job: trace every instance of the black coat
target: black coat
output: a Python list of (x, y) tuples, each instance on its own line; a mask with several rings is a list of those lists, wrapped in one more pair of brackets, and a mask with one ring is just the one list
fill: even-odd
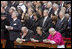
[(5, 25), (9, 26), (10, 25), (10, 21), (9, 23), (8, 19), (4, 19), (6, 20), (1, 20), (1, 39), (9, 39), (9, 32), (5, 27)]
[(27, 35), (22, 39), (25, 39), (26, 42), (29, 41), (31, 40), (29, 39), (33, 37), (33, 31), (32, 30), (28, 30), (28, 31)]
[(20, 20), (18, 19), (17, 18), (14, 22), (13, 20), (13, 18), (10, 22), (10, 26), (14, 27), (13, 28), (13, 30), (10, 30), (9, 34), (11, 42), (12, 41), (13, 41), (17, 39), (17, 37), (21, 36), (20, 35), (20, 32), (22, 25)]
[(47, 33), (48, 33), (49, 28), (53, 27), (52, 26), (52, 22), (51, 18), (48, 17), (45, 22), (44, 26), (42, 26), (44, 18), (42, 18), (39, 22), (39, 26), (42, 27), (43, 31)]
[(34, 20), (33, 19), (29, 19), (24, 22), (24, 23), (27, 28), (33, 31), (34, 29)]
[(60, 24), (59, 21), (60, 23), (60, 19), (57, 21), (56, 28), (54, 28), (62, 34), (66, 34), (65, 33), (67, 26), (68, 22), (66, 18), (64, 18), (61, 22)]

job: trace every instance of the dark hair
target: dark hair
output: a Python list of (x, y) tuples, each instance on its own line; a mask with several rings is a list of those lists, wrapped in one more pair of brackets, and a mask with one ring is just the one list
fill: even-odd
[(52, 16), (52, 20), (55, 21), (59, 20), (58, 19), (58, 18), (54, 13)]

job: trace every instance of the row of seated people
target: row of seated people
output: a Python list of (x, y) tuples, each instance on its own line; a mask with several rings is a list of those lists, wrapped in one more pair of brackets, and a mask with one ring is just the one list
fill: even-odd
[(61, 33), (60, 33), (53, 28), (51, 28), (49, 29), (49, 33), (50, 33), (48, 37), (47, 38), (47, 33), (46, 35), (43, 31), (42, 33), (42, 28), (41, 27), (37, 27), (36, 32), (37, 30), (37, 34), (35, 35), (33, 35), (33, 31), (30, 30), (25, 27), (21, 27), (23, 28), (21, 29), (23, 34), (22, 34), (20, 38), (19, 37), (15, 40), (19, 43), (23, 42), (21, 41), (26, 42), (30, 41), (35, 42), (42, 42), (46, 43), (57, 44), (57, 48), (65, 48), (64, 41), (62, 36)]

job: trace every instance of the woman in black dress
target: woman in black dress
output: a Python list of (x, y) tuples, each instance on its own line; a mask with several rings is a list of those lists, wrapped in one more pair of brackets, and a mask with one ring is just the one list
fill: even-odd
[[(5, 13), (1, 13), (1, 40), (5, 40), (9, 40), (9, 33), (5, 26), (9, 26), (10, 24), (10, 23), (6, 17), (6, 14)], [(7, 41), (4, 42), (6, 43)]]

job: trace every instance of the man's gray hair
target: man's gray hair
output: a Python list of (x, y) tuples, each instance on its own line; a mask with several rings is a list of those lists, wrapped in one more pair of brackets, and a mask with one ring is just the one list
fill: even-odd
[(67, 13), (64, 15), (69, 17), (70, 15)]
[(26, 27), (22, 27), (21, 30), (25, 29), (28, 30), (28, 28)]
[(58, 4), (54, 3), (53, 6), (53, 7), (57, 7), (58, 9)]
[(59, 13), (59, 14), (63, 14), (61, 15), (65, 16), (65, 12), (61, 10)]
[(18, 12), (17, 11), (13, 11), (16, 15), (17, 16), (18, 16)]
[(50, 6), (52, 6), (52, 2), (49, 1), (48, 4), (50, 4)]
[(49, 11), (46, 9), (43, 11), (48, 13)]

